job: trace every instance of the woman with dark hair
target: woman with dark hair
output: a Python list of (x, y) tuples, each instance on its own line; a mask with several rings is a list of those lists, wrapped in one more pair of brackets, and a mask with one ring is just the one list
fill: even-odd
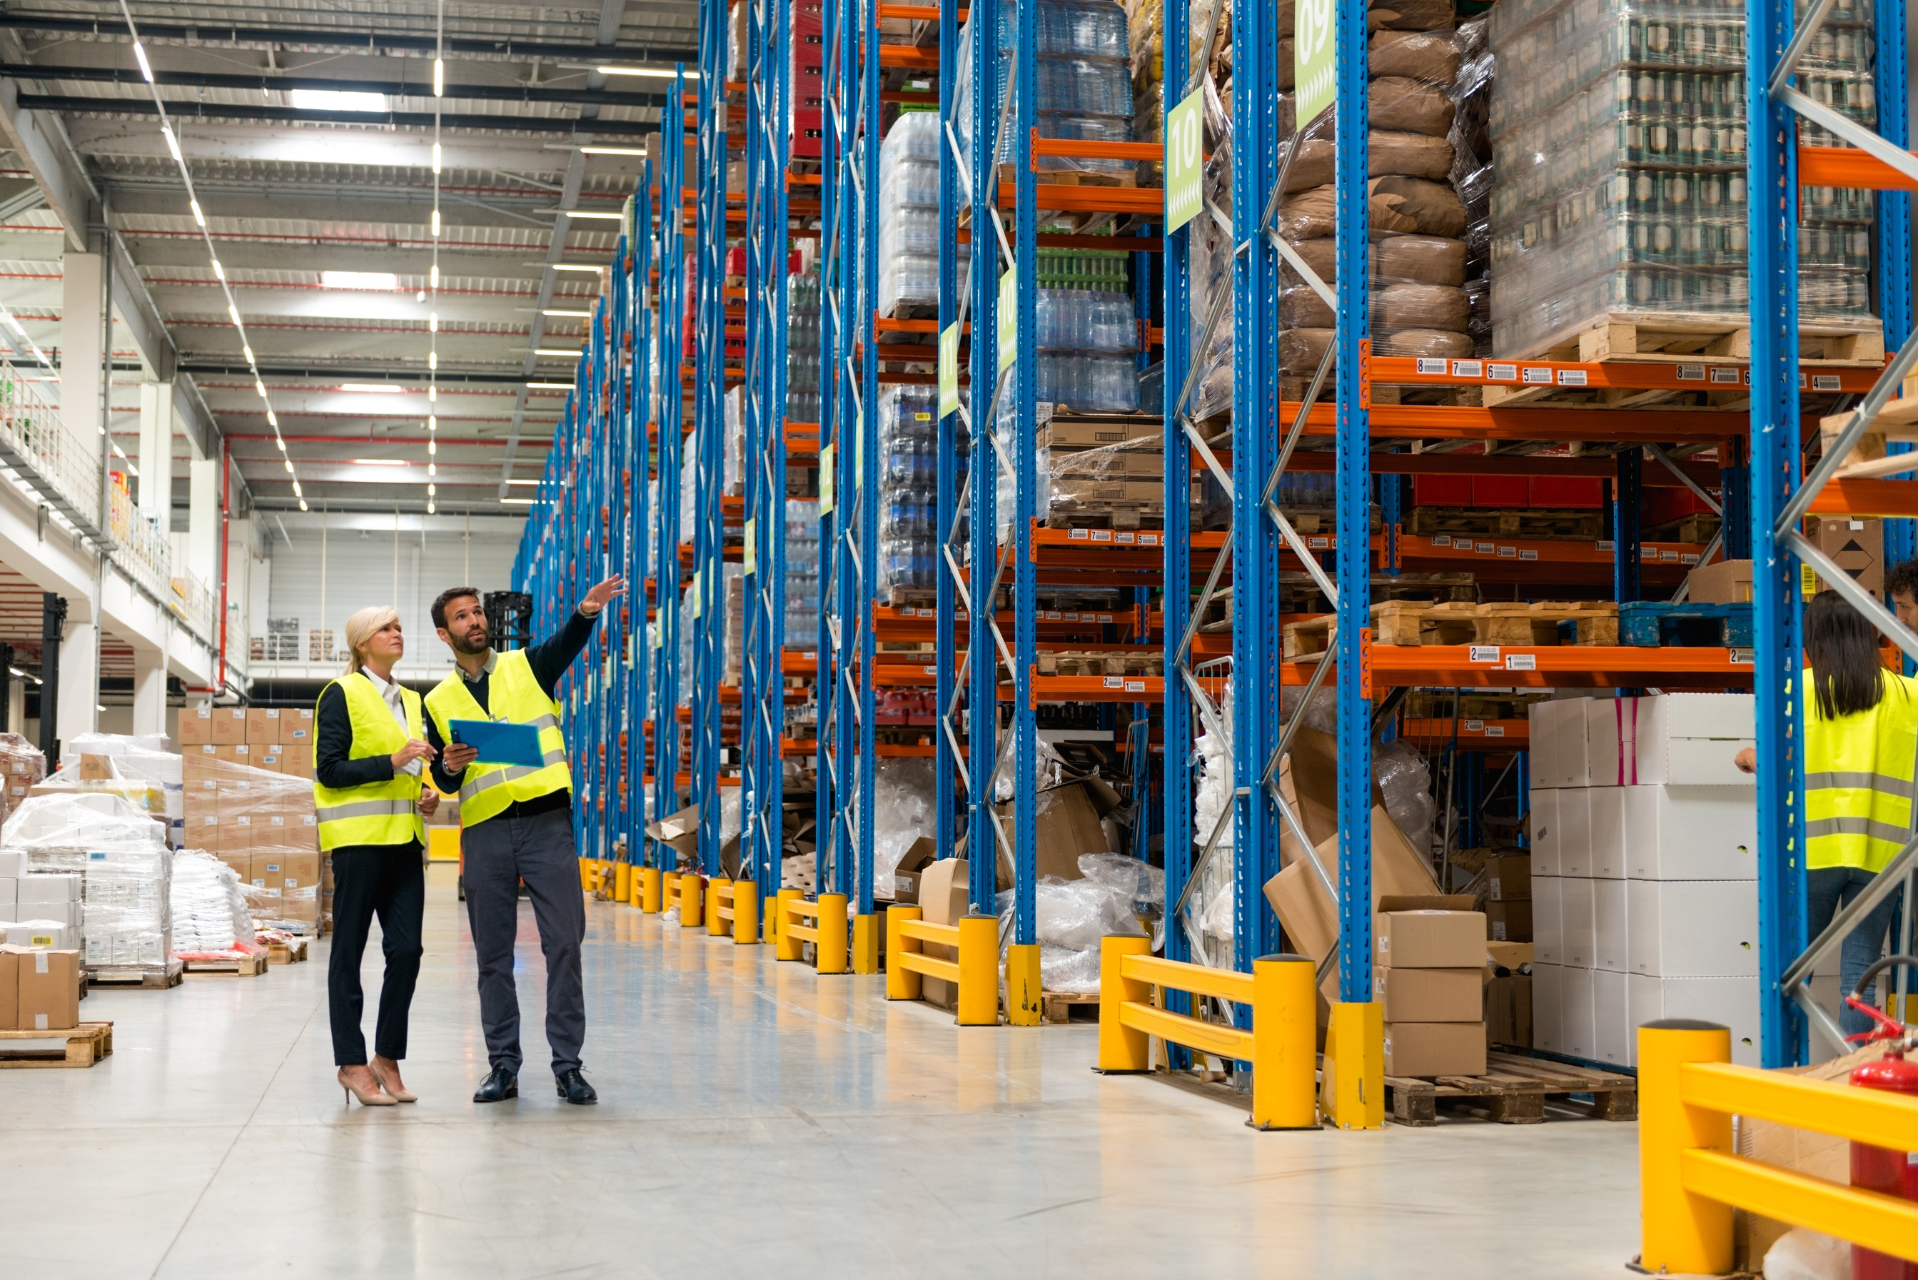
[[(1878, 633), (1869, 621), (1834, 591), (1816, 594), (1804, 610), (1803, 635), (1809, 666), (1803, 674), (1806, 866), (1809, 935), (1816, 935), (1901, 851), (1914, 832), (1917, 698), (1915, 679), (1888, 671), (1881, 663)], [(1841, 988), (1849, 992), (1879, 955), (1899, 898), (1890, 894), (1869, 912), (1842, 943)], [(1850, 1036), (1871, 1029), (1867, 1017), (1843, 1008), (1840, 1026)], [(1754, 770), (1754, 751), (1746, 749), (1735, 760), (1744, 771)]]

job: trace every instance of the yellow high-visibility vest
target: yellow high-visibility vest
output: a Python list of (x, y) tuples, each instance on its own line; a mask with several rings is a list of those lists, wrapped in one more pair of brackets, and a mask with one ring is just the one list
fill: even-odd
[[(425, 843), (424, 823), (417, 806), (424, 784), (425, 766), (419, 776), (397, 772), (391, 780), (336, 789), (316, 783), (314, 793), (318, 837), (322, 851), (361, 845), (405, 845), (410, 839)], [(404, 747), (409, 737), (424, 739), (421, 697), (403, 686), (400, 693), (409, 728), (404, 734), (384, 699), (367, 676), (358, 672), (329, 683), (344, 692), (352, 733), (349, 759), (389, 756)]]
[(1916, 765), (1916, 709), (1920, 706), (1915, 679), (1882, 671), (1882, 697), (1870, 710), (1828, 720), (1819, 715), (1811, 669), (1803, 672), (1803, 700), (1806, 750), (1805, 755), (1807, 868), (1855, 867), (1877, 872), (1897, 855), (1913, 832)]
[(426, 708), (432, 715), (443, 743), (453, 743), (451, 721), (458, 719), (492, 720), (534, 725), (538, 730), (543, 762), (542, 766), (470, 765), (459, 793), (461, 824), (465, 828), (497, 815), (511, 805), (572, 788), (558, 706), (539, 686), (524, 650), (497, 654), (489, 682), (489, 709), (483, 710), (468, 690), (465, 678), (457, 668), (426, 695)]

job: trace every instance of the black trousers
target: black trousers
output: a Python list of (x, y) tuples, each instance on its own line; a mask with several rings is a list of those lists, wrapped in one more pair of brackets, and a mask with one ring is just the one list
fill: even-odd
[(517, 883), (527, 884), (547, 971), (545, 1027), (554, 1074), (580, 1066), (585, 1027), (581, 947), (585, 929), (585, 914), (569, 808), (528, 815), (504, 813), (463, 829), (464, 879), (470, 926), (476, 955), (482, 1022), (490, 1066), (518, 1073), (522, 1064), (519, 1009), (513, 971), (518, 919)]
[(420, 845), (412, 840), (408, 844), (339, 847), (331, 851), (334, 886), (334, 938), (329, 959), (328, 980), (330, 1021), (336, 1065), (363, 1065), (368, 1061), (361, 1023), (364, 1003), (360, 968), (371, 922), (377, 913), (382, 928), (385, 969), (375, 1031), (375, 1054), (397, 1061), (406, 1058), (408, 1015), (421, 963), (424, 880)]

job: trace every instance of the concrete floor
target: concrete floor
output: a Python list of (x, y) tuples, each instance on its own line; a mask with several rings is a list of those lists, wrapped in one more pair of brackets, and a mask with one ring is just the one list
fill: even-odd
[[(663, 931), (658, 919), (599, 903), (589, 906), (587, 1071), (603, 1098), (593, 1110), (562, 1106), (549, 1090), (540, 1008), (542, 977), (530, 911), (522, 907), (520, 975), (528, 1062), (518, 1103), (476, 1108), (467, 1098), (486, 1070), (466, 923), (447, 868), (433, 869), (407, 1079), (421, 1103), (372, 1111), (344, 1105), (333, 1079), (325, 1000), (325, 956), (254, 979), (196, 978), (170, 992), (99, 990), (83, 1004), (83, 1017), (115, 1021), (116, 1054), (93, 1070), (0, 1072), (0, 1270), (21, 1276), (80, 1268), (95, 1277), (322, 1276), (1021, 1276), (1618, 1277), (1637, 1247), (1635, 1126), (1572, 1119), (1523, 1128), (1471, 1122), (1361, 1134), (1249, 1132), (1233, 1104), (1163, 1080), (1093, 1075), (1093, 1028), (961, 1030), (930, 1006), (886, 1004), (878, 978), (818, 978), (759, 949)], [(369, 948), (369, 1000), (378, 983), (376, 943)]]

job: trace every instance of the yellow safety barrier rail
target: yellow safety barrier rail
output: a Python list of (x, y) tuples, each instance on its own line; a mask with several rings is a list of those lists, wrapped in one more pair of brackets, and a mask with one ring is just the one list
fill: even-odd
[[(1149, 938), (1108, 936), (1102, 940), (1098, 1069), (1104, 1073), (1150, 1072), (1149, 1036), (1253, 1065), (1251, 1127), (1264, 1130), (1317, 1128), (1315, 964), (1296, 954), (1256, 958), (1251, 975), (1153, 957)], [(1254, 1010), (1251, 1031), (1176, 1013), (1152, 1002), (1154, 987), (1245, 1004)]]
[(1702, 1021), (1672, 1020), (1646, 1024), (1637, 1032), (1643, 1236), (1640, 1266), (1649, 1272), (1718, 1273), (1731, 1270), (1734, 1260), (1733, 1211), (1738, 1208), (1823, 1233), (1908, 1261), (1920, 1260), (1920, 1219), (1915, 1202), (1802, 1174), (1733, 1154), (1732, 1115), (1762, 1119), (1898, 1151), (1914, 1151), (1920, 1112), (1915, 1096), (1731, 1065), (1729, 1029)]
[(749, 879), (737, 880), (716, 879), (710, 882), (709, 893), (712, 900), (708, 914), (709, 936), (724, 936), (730, 932), (736, 945), (757, 944), (759, 939), (757, 882)]
[[(921, 907), (896, 905), (888, 907), (886, 960), (888, 1000), (918, 999), (922, 992), (922, 977), (931, 977), (952, 983), (956, 988), (956, 1020), (961, 1025), (999, 1025), (998, 918), (972, 914), (949, 926), (923, 921)], [(923, 947), (929, 943), (950, 948), (956, 958), (949, 960), (925, 954)]]
[(777, 897), (776, 960), (802, 960), (802, 943), (811, 942), (815, 945), (815, 969), (819, 974), (840, 974), (848, 971), (848, 897), (843, 894), (821, 893), (816, 901), (809, 902), (796, 890), (782, 890)]

